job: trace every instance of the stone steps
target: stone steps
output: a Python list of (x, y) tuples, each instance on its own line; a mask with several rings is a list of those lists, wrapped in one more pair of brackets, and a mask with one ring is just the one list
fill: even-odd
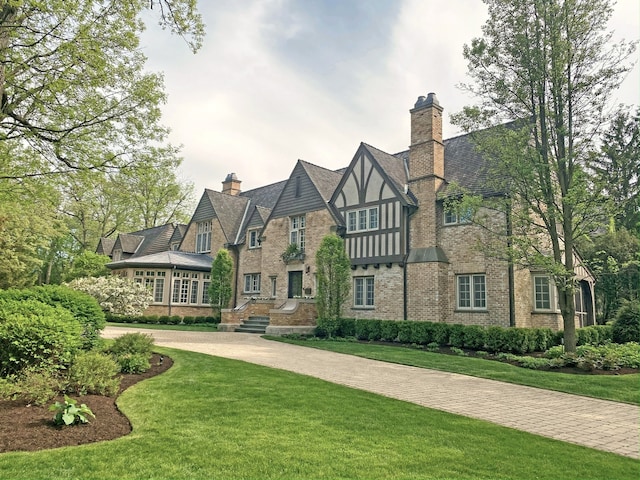
[(245, 319), (240, 326), (236, 328), (235, 332), (244, 333), (249, 333), (264, 334), (268, 325), (270, 321), (269, 317), (252, 316)]

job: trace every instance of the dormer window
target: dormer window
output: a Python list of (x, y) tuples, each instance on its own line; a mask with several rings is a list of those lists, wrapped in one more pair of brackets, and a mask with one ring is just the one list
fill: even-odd
[(248, 233), (248, 245), (250, 249), (256, 248), (260, 247), (259, 236), (259, 231), (257, 230), (250, 230)]

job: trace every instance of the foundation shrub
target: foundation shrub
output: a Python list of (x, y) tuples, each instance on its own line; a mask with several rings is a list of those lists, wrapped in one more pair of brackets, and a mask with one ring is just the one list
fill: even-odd
[(195, 317), (191, 316), (186, 316), (182, 318), (182, 323), (185, 325), (191, 325), (195, 324)]
[(395, 342), (398, 337), (399, 326), (399, 322), (395, 321), (382, 321), (380, 328), (380, 339), (384, 341), (391, 342)]
[(487, 350), (491, 352), (503, 352), (507, 351), (508, 344), (505, 333), (506, 330), (503, 328), (495, 326), (491, 326), (486, 329), (486, 341), (485, 345)]
[(554, 333), (550, 328), (537, 328), (532, 330), (532, 334), (534, 347), (534, 351), (544, 352), (545, 351), (552, 346), (555, 338)]
[(341, 318), (339, 321), (337, 335), (341, 337), (354, 337), (356, 330), (356, 320), (353, 318)]
[(445, 323), (433, 323), (433, 341), (437, 343), (442, 346), (447, 345), (449, 341), (450, 331), (450, 325)]
[(413, 322), (404, 321), (400, 321), (398, 324), (398, 332), (397, 341), (404, 344), (411, 342), (411, 325)]
[(166, 325), (170, 323), (170, 317), (166, 315), (162, 315), (158, 317), (158, 323), (162, 325)]
[(434, 341), (433, 329), (433, 325), (429, 322), (415, 321), (411, 323), (411, 327), (410, 342), (420, 345), (426, 345)]
[(82, 336), (82, 326), (72, 315), (68, 310), (60, 306), (54, 307), (32, 299), (24, 300), (0, 300), (0, 377), (18, 373), (26, 369), (38, 370), (50, 372), (64, 368), (71, 360), (76, 351), (81, 348), (83, 341)]
[(120, 372), (120, 366), (111, 356), (95, 351), (80, 352), (76, 355), (71, 364), (68, 371), (68, 391), (81, 395), (92, 394), (112, 396), (117, 393), (120, 383), (120, 377), (116, 375)]
[(367, 340), (376, 341), (381, 338), (381, 320), (367, 319), (358, 319), (355, 324), (355, 336), (360, 340)]
[(449, 326), (449, 334), (448, 345), (458, 348), (464, 348), (464, 338), (466, 334), (466, 330), (464, 325), (458, 324), (454, 324)]
[(169, 317), (169, 324), (176, 325), (180, 324), (183, 318), (177, 315), (174, 315)]
[(486, 336), (486, 329), (480, 326), (474, 325), (464, 326), (463, 346), (466, 348), (478, 350), (484, 348)]

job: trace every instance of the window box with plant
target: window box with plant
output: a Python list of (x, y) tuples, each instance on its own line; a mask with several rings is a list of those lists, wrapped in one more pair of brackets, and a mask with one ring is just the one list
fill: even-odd
[(286, 264), (293, 261), (303, 261), (305, 258), (305, 254), (303, 250), (299, 246), (297, 243), (290, 243), (287, 247), (283, 253), (282, 253), (281, 257)]

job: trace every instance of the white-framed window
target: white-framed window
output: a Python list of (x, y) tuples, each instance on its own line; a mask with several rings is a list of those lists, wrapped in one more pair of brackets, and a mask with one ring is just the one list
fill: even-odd
[(271, 287), (271, 297), (275, 298), (276, 297), (277, 289), (277, 278), (276, 276), (272, 276), (270, 277)]
[(259, 239), (259, 235), (258, 237), (259, 231), (257, 230), (250, 230), (248, 233), (248, 244), (250, 249), (257, 248), (260, 246)]
[(473, 275), (459, 275), (456, 277), (457, 291), (457, 308), (463, 310), (486, 310), (486, 274), (475, 274)]
[(347, 213), (347, 232), (353, 232), (376, 230), (379, 228), (379, 211), (377, 206), (375, 207), (367, 208), (349, 211)]
[(290, 244), (294, 244), (298, 245), (299, 249), (303, 252), (305, 248), (306, 238), (305, 230), (306, 232), (306, 218), (304, 214), (299, 216), (295, 216), (290, 218)]
[[(173, 275), (171, 293), (171, 299), (172, 303), (189, 304), (195, 305), (200, 304), (209, 304), (208, 293), (208, 289), (209, 281), (202, 282), (203, 292), (199, 291), (201, 283), (199, 281), (200, 273), (174, 271)], [(156, 278), (156, 290), (159, 282), (165, 283), (163, 278)], [(202, 274), (203, 278), (209, 279), (210, 274)], [(162, 289), (164, 290), (164, 284)]]
[(122, 250), (120, 249), (115, 249), (114, 251), (113, 249), (112, 257), (114, 262), (119, 261), (122, 259)]
[(140, 271), (136, 270), (134, 274), (135, 277), (140, 277), (144, 276), (144, 272), (142, 271)]
[(363, 308), (372, 308), (375, 306), (374, 299), (375, 301), (374, 290), (374, 279), (373, 275), (368, 277), (354, 277), (354, 307)]
[(211, 242), (212, 222), (210, 219), (209, 221), (201, 222), (197, 223), (196, 248), (196, 253), (205, 253), (211, 251)]
[(210, 302), (209, 295), (208, 290), (209, 292), (210, 282), (208, 281), (204, 281), (203, 284), (202, 297), (202, 299), (201, 303), (204, 304), (209, 304)]
[(244, 274), (244, 289), (243, 293), (260, 293), (260, 288), (261, 274), (257, 273), (255, 274)]
[(471, 210), (466, 210), (468, 211), (458, 213), (451, 211), (446, 211), (445, 209), (444, 216), (444, 225), (466, 224), (470, 223), (472, 218), (472, 214)]
[(555, 286), (549, 275), (534, 275), (533, 280), (534, 310), (539, 311), (551, 311), (556, 309)]
[(155, 280), (154, 293), (154, 302), (158, 303), (162, 303), (164, 298), (164, 278), (158, 278)]

